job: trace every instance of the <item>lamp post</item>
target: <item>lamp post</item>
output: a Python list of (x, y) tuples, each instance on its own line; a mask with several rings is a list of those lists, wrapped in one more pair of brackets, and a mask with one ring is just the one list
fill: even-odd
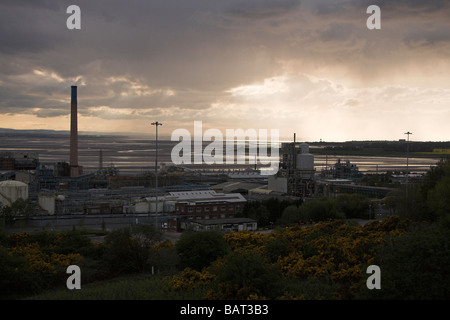
[(409, 135), (413, 134), (409, 131), (405, 133), (407, 136), (407, 162), (406, 179), (406, 199), (407, 211), (409, 210), (408, 203), (408, 193), (409, 175)]
[(405, 133), (407, 136), (407, 163), (406, 178), (406, 182), (408, 186), (409, 169), (409, 135), (413, 134), (412, 133), (408, 131), (409, 132)]
[(155, 167), (155, 196), (156, 202), (155, 211), (156, 209), (155, 216), (155, 229), (157, 226), (158, 204), (158, 158), (158, 126), (162, 126), (162, 123), (161, 123), (157, 121), (156, 122), (152, 122), (151, 125), (155, 125), (156, 127), (156, 148)]

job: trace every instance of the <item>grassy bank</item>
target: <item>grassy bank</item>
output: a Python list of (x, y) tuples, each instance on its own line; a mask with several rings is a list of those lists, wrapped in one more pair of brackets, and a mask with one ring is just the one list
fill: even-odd
[(30, 298), (32, 300), (169, 300), (200, 299), (206, 292), (206, 290), (174, 291), (169, 290), (166, 282), (164, 276), (148, 274), (131, 275), (123, 276), (109, 280), (105, 280), (92, 283), (82, 284), (81, 290), (70, 290), (65, 287), (48, 291)]

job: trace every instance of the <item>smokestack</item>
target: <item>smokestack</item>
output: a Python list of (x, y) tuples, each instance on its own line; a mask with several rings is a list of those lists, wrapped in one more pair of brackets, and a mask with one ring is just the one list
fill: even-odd
[(78, 158), (78, 139), (77, 116), (77, 86), (71, 86), (71, 118), (70, 141), (70, 168), (71, 174), (70, 172), (71, 177), (75, 177), (79, 175)]
[(99, 155), (99, 170), (102, 170), (103, 168), (103, 154), (101, 149), (100, 148)]

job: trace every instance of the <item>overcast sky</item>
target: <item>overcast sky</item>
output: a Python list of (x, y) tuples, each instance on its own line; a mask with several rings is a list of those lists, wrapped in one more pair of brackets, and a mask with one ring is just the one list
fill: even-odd
[[(411, 140), (450, 140), (450, 0), (403, 0), (399, 1), (353, 0), (176, 0), (70, 0), (1, 0), (0, 8), (0, 128), (70, 130), (70, 85), (78, 85), (79, 131), (129, 132), (153, 134), (155, 127), (149, 124), (157, 120), (164, 123), (159, 132), (170, 135), (177, 127), (193, 131), (193, 121), (203, 121), (203, 128), (230, 129), (279, 129), (282, 137), (292, 137), (295, 131), (298, 141), (393, 140), (406, 138), (405, 132), (412, 131)], [(77, 4), (81, 10), (81, 30), (69, 30), (66, 26), (67, 6)], [(366, 27), (367, 7), (374, 4), (381, 8), (381, 30), (370, 30)]]

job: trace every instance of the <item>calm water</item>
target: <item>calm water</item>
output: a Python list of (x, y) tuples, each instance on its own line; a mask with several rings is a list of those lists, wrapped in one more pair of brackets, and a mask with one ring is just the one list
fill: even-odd
[[(79, 140), (79, 164), (83, 166), (86, 171), (94, 171), (99, 168), (100, 150), (102, 150), (103, 160), (103, 166), (106, 167), (112, 164), (119, 169), (121, 174), (137, 174), (154, 169), (156, 148), (154, 139), (146, 139), (134, 137), (95, 135), (80, 135)], [(38, 153), (40, 162), (51, 165), (60, 161), (69, 161), (69, 136), (62, 134), (40, 134), (36, 135), (24, 134), (0, 134), (0, 152), (5, 151), (30, 152)], [(326, 164), (332, 165), (340, 159), (356, 164), (362, 172), (371, 172), (400, 171), (406, 169), (406, 157), (341, 156), (337, 155), (330, 156), (326, 159), (326, 155), (315, 155), (315, 166), (318, 171), (325, 168)], [(425, 172), (438, 161), (438, 159), (428, 158), (409, 158), (409, 167), (412, 172)], [(167, 140), (159, 140), (158, 157), (158, 162), (170, 164), (172, 148), (178, 143)], [(212, 166), (204, 165), (192, 165), (188, 167), (211, 169), (243, 169), (254, 166), (247, 163), (246, 165), (216, 165)]]

